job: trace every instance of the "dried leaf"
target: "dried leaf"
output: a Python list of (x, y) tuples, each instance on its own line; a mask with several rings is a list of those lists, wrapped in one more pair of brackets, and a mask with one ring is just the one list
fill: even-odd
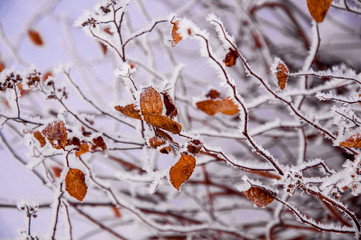
[(168, 154), (173, 150), (169, 147), (171, 146), (167, 146), (162, 148), (158, 151), (161, 153), (164, 154)]
[(85, 153), (89, 152), (89, 145), (87, 143), (83, 142), (82, 144), (81, 142), (80, 148), (81, 149), (75, 152), (76, 157), (78, 157)]
[(121, 218), (121, 216), (122, 216), (120, 211), (119, 208), (115, 207), (117, 206), (112, 206), (112, 209), (114, 213), (114, 216), (117, 218)]
[(142, 115), (150, 114), (154, 115), (158, 115), (162, 114), (163, 110), (163, 106), (160, 94), (153, 88), (151, 87), (147, 87), (140, 95), (140, 107)]
[(193, 172), (196, 165), (196, 161), (194, 157), (189, 155), (182, 155), (182, 156), (179, 160), (170, 170), (170, 180), (173, 186), (178, 190), (179, 190), (180, 186), (187, 180), (189, 179)]
[(79, 138), (75, 137), (71, 138), (73, 139), (68, 139), (66, 144), (67, 146), (70, 145), (74, 145), (80, 147), (81, 144)]
[(229, 47), (229, 51), (226, 56), (224, 60), (223, 61), (227, 67), (231, 67), (235, 65), (236, 63), (237, 58), (238, 56), (238, 52), (230, 48)]
[(36, 45), (41, 46), (43, 45), (43, 41), (40, 35), (37, 31), (30, 29), (28, 31), (28, 35), (32, 42)]
[(101, 48), (103, 55), (106, 55), (107, 53), (107, 46), (101, 42), (99, 42), (99, 44)]
[(178, 112), (178, 111), (172, 99), (168, 93), (166, 92), (165, 92), (161, 94), (163, 94), (163, 100), (166, 110), (166, 116), (167, 116), (172, 119), (177, 116)]
[(132, 118), (139, 119), (139, 120), (141, 119), (141, 115), (139, 110), (135, 108), (137, 108), (135, 104), (130, 104), (123, 107), (124, 106), (115, 106), (115, 109), (125, 115)]
[(179, 32), (178, 33), (179, 26), (178, 28), (179, 20), (175, 22), (174, 22), (172, 30), (172, 36), (174, 44), (173, 47), (180, 42), (182, 38)]
[(65, 188), (69, 195), (75, 198), (81, 202), (84, 198), (87, 192), (87, 186), (85, 182), (85, 175), (82, 171), (78, 169), (70, 168), (66, 176), (65, 181)]
[(44, 147), (46, 143), (46, 140), (42, 134), (38, 131), (37, 131), (33, 133), (34, 137), (39, 141), (41, 147)]
[(197, 108), (201, 110), (207, 114), (211, 116), (219, 112), (228, 115), (233, 115), (239, 112), (238, 106), (236, 105), (230, 97), (226, 97), (228, 98), (220, 99), (210, 99), (202, 101), (196, 103)]
[(43, 81), (45, 82), (49, 77), (53, 76), (53, 73), (51, 71), (46, 72), (44, 75), (43, 73), (42, 80)]
[(66, 146), (67, 138), (67, 134), (65, 126), (63, 122), (61, 121), (54, 121), (54, 122), (47, 125), (42, 132), (47, 138), (53, 147), (53, 148), (57, 149), (61, 149), (65, 147)]
[(0, 61), (0, 74), (5, 68), (6, 67), (4, 63)]
[(155, 149), (160, 146), (166, 144), (166, 142), (164, 138), (156, 136), (153, 137), (149, 139), (149, 143), (150, 147)]
[(113, 34), (110, 29), (110, 27), (107, 27), (103, 29), (104, 32), (110, 35), (114, 35)]
[(340, 146), (346, 147), (350, 147), (361, 148), (361, 133), (358, 133), (350, 137), (346, 140), (342, 142), (340, 142)]
[(91, 150), (95, 150), (98, 147), (104, 151), (108, 148), (107, 147), (102, 136), (100, 136), (96, 138), (91, 139), (93, 140), (91, 141), (95, 144), (91, 147)]
[(170, 142), (174, 142), (173, 141), (172, 137), (165, 132), (157, 128), (155, 131), (155, 133), (159, 136), (164, 138), (170, 141)]
[(189, 153), (193, 154), (194, 155), (195, 155), (200, 152), (201, 149), (203, 145), (202, 145), (201, 141), (197, 140), (198, 139), (194, 139), (192, 140), (191, 140), (188, 144), (187, 148)]
[(210, 91), (205, 95), (207, 98), (214, 99), (220, 98), (221, 95), (220, 92), (214, 89), (210, 89), (212, 90), (208, 90)]
[(323, 21), (331, 5), (332, 1), (333, 0), (307, 0), (307, 5), (310, 13), (312, 17), (315, 21), (319, 23)]
[(23, 89), (23, 84), (21, 83), (20, 82), (17, 86), (17, 87), (19, 91), (20, 97), (24, 96), (30, 93), (32, 91), (29, 89)]
[(265, 207), (271, 203), (274, 199), (274, 198), (273, 194), (269, 191), (263, 188), (256, 186), (252, 186), (249, 190), (245, 191), (244, 192), (247, 197), (258, 207)]
[(175, 121), (172, 120), (165, 116), (161, 115), (144, 115), (144, 120), (148, 123), (154, 126), (165, 130), (170, 132), (174, 134), (178, 134), (181, 132), (182, 126), (183, 125), (181, 125)]
[(52, 170), (55, 177), (58, 178), (59, 178), (63, 169), (59, 167), (55, 166), (52, 166), (51, 169)]
[(277, 72), (276, 73), (278, 81), (278, 84), (281, 90), (283, 90), (286, 86), (288, 78), (288, 73), (289, 73), (287, 68), (285, 64), (281, 62), (279, 62), (277, 68), (276, 67)]

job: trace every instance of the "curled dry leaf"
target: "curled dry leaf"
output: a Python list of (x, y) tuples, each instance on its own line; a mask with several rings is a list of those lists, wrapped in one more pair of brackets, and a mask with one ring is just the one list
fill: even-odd
[(87, 191), (87, 186), (85, 182), (85, 175), (82, 171), (78, 169), (70, 168), (66, 176), (65, 181), (65, 188), (69, 195), (77, 199), (77, 200), (82, 201), (86, 195)]
[(170, 180), (172, 185), (178, 190), (179, 190), (180, 186), (187, 180), (189, 179), (193, 172), (196, 165), (196, 159), (192, 156), (183, 154), (176, 164), (170, 169)]
[(67, 134), (66, 130), (65, 125), (62, 121), (58, 120), (60, 121), (53, 121), (55, 122), (49, 124), (43, 129), (42, 134), (44, 134), (47, 138), (53, 147), (53, 148), (57, 149), (61, 149), (65, 147), (67, 142)]
[(350, 137), (344, 141), (340, 142), (340, 146), (346, 147), (350, 147), (361, 148), (361, 134), (359, 133), (356, 134)]
[(238, 52), (230, 48), (229, 51), (226, 56), (224, 60), (223, 61), (227, 67), (231, 67), (235, 65), (236, 63), (237, 58), (238, 56)]
[(172, 137), (165, 132), (157, 128), (155, 131), (155, 133), (159, 136), (164, 138), (170, 141), (170, 142), (174, 142), (173, 141)]
[(47, 72), (46, 73), (42, 75), (42, 81), (44, 81), (45, 82), (48, 78), (53, 76), (53, 73), (49, 71)]
[(174, 121), (167, 117), (162, 115), (144, 115), (144, 120), (148, 123), (154, 126), (165, 130), (170, 132), (174, 134), (178, 134), (180, 133), (182, 129), (182, 124), (181, 126), (178, 122)]
[(117, 218), (121, 218), (122, 215), (121, 214), (120, 209), (115, 206), (112, 206), (112, 210), (113, 212), (115, 217)]
[(67, 146), (70, 145), (74, 145), (80, 147), (81, 142), (80, 142), (79, 138), (75, 137), (71, 138), (73, 139), (68, 139), (66, 144)]
[(30, 29), (28, 31), (28, 35), (31, 41), (36, 45), (41, 46), (43, 45), (43, 41), (40, 35), (37, 31)]
[(163, 106), (160, 94), (153, 88), (151, 87), (147, 87), (140, 95), (140, 108), (142, 115), (152, 114), (153, 115), (158, 115), (162, 114), (163, 110)]
[(220, 92), (214, 89), (210, 89), (212, 90), (208, 90), (210, 91), (205, 95), (207, 98), (214, 99), (220, 98), (221, 95)]
[(191, 140), (188, 144), (187, 148), (189, 153), (190, 153), (194, 155), (198, 154), (200, 151), (203, 145), (202, 145), (201, 141), (200, 141), (196, 139), (192, 139), (194, 140)]
[(63, 169), (59, 167), (55, 166), (52, 166), (51, 169), (53, 173), (56, 178), (59, 178)]
[(135, 104), (130, 104), (123, 107), (124, 106), (115, 106), (114, 108), (118, 111), (127, 116), (133, 118), (141, 120), (141, 115), (139, 110), (137, 108)]
[(89, 152), (89, 145), (87, 143), (83, 142), (82, 144), (81, 142), (80, 148), (79, 150), (75, 152), (76, 157), (78, 157), (85, 153)]
[(172, 36), (174, 44), (173, 47), (180, 42), (182, 38), (179, 32), (178, 33), (179, 26), (178, 28), (179, 20), (173, 23), (172, 33)]
[(230, 97), (226, 97), (228, 98), (220, 99), (210, 99), (202, 101), (196, 103), (197, 108), (209, 115), (211, 116), (219, 112), (228, 115), (233, 115), (239, 112), (238, 106), (236, 105)]
[(164, 138), (157, 136), (155, 136), (149, 139), (149, 143), (150, 147), (156, 149), (156, 148), (165, 144), (166, 144), (166, 142)]
[(44, 147), (46, 144), (46, 140), (42, 134), (38, 131), (37, 131), (33, 133), (34, 137), (39, 141), (41, 147)]
[(265, 207), (271, 203), (274, 199), (274, 195), (269, 191), (263, 188), (257, 186), (253, 186), (248, 190), (243, 193), (258, 207)]
[(101, 48), (103, 55), (106, 55), (107, 53), (107, 47), (104, 43), (100, 42), (99, 43), (99, 44)]
[(177, 116), (178, 112), (178, 111), (172, 99), (168, 93), (166, 92), (165, 92), (161, 94), (163, 94), (163, 100), (166, 110), (166, 116), (167, 116), (172, 119)]
[(333, 0), (307, 0), (307, 3), (308, 9), (312, 17), (315, 21), (319, 23), (323, 21), (331, 5), (332, 1)]
[(172, 150), (170, 146), (167, 146), (162, 148), (158, 151), (161, 153), (165, 154), (169, 154)]
[(0, 72), (2, 72), (5, 68), (5, 64), (4, 63), (0, 61)]
[(93, 151), (98, 147), (104, 151), (108, 148), (107, 147), (102, 136), (98, 136), (100, 137), (94, 138), (93, 137), (92, 141), (94, 145), (92, 145), (91, 150)]
[(289, 72), (285, 64), (281, 62), (280, 61), (276, 69), (277, 71), (276, 73), (278, 81), (278, 84), (281, 90), (283, 90), (286, 86), (288, 78)]

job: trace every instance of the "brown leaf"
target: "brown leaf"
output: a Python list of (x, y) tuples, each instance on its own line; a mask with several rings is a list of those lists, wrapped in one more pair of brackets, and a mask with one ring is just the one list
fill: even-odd
[(38, 131), (37, 131), (33, 133), (34, 137), (39, 141), (41, 147), (44, 147), (46, 143), (46, 140), (42, 134)]
[(214, 99), (220, 98), (221, 95), (220, 92), (214, 89), (210, 89), (212, 90), (208, 90), (210, 91), (205, 95), (207, 98)]
[(155, 131), (155, 133), (159, 136), (164, 138), (170, 141), (170, 142), (174, 142), (173, 141), (172, 137), (165, 132), (157, 128)]
[(277, 72), (276, 73), (278, 81), (278, 84), (281, 90), (283, 90), (286, 86), (288, 78), (288, 73), (289, 73), (287, 68), (285, 64), (281, 62), (279, 62), (277, 68), (276, 67)]
[(131, 104), (124, 106), (115, 106), (115, 109), (125, 115), (132, 118), (139, 119), (139, 120), (141, 119), (141, 115), (139, 110), (137, 109), (135, 104)]
[(59, 167), (55, 166), (52, 166), (51, 169), (52, 170), (55, 177), (58, 178), (59, 178), (63, 169)]
[(95, 150), (98, 147), (104, 151), (108, 148), (107, 147), (102, 136), (100, 136), (96, 138), (91, 139), (93, 140), (91, 141), (95, 144), (91, 147), (91, 150)]
[(193, 154), (194, 155), (195, 155), (200, 152), (201, 149), (203, 145), (202, 145), (201, 141), (197, 140), (198, 139), (194, 139), (192, 140), (191, 140), (188, 144), (187, 148), (189, 153)]
[(28, 35), (32, 42), (36, 45), (41, 46), (43, 45), (43, 41), (40, 35), (37, 31), (30, 29), (28, 31)]
[(67, 146), (70, 145), (74, 145), (80, 147), (81, 144), (79, 138), (75, 137), (71, 138), (73, 139), (68, 139), (66, 144)]
[(333, 0), (307, 0), (307, 5), (310, 13), (312, 17), (315, 21), (319, 23), (323, 21), (331, 5), (332, 1)]
[(155, 136), (149, 139), (149, 143), (150, 147), (155, 149), (159, 146), (166, 144), (166, 142), (164, 138), (157, 136)]
[(154, 126), (165, 130), (170, 132), (174, 134), (178, 134), (181, 132), (182, 126), (177, 122), (172, 120), (165, 116), (161, 115), (144, 115), (144, 120), (148, 123)]
[(359, 133), (356, 134), (350, 137), (346, 140), (342, 142), (340, 142), (340, 146), (346, 147), (350, 147), (361, 148), (361, 134)]
[(121, 216), (122, 216), (120, 211), (119, 208), (115, 207), (117, 206), (112, 206), (112, 209), (115, 217), (117, 218), (121, 218)]
[(59, 120), (60, 121), (53, 121), (55, 122), (49, 124), (44, 128), (42, 132), (47, 138), (53, 147), (53, 148), (57, 149), (61, 149), (65, 147), (66, 146), (67, 138), (67, 134), (65, 126), (63, 122)]
[(66, 176), (65, 181), (65, 188), (69, 195), (77, 199), (77, 200), (82, 201), (86, 195), (87, 191), (87, 186), (85, 182), (85, 175), (82, 171), (78, 169), (70, 168)]
[(161, 94), (163, 94), (163, 100), (166, 110), (166, 116), (167, 116), (172, 119), (177, 116), (178, 112), (178, 111), (172, 99), (168, 93), (166, 92), (165, 92)]
[(230, 48), (229, 47), (229, 51), (226, 56), (224, 60), (223, 61), (227, 67), (231, 67), (235, 65), (236, 63), (237, 58), (238, 56), (238, 52)]
[(0, 61), (0, 74), (5, 68), (6, 67), (4, 63)]
[(196, 103), (197, 108), (201, 110), (207, 114), (211, 116), (215, 114), (220, 112), (227, 115), (233, 115), (239, 112), (238, 106), (236, 105), (230, 97), (226, 97), (228, 98), (220, 99), (210, 99), (202, 101)]
[(43, 81), (45, 82), (49, 77), (53, 76), (53, 73), (51, 71), (46, 72), (44, 75), (43, 73), (42, 80)]
[(107, 27), (103, 29), (104, 32), (110, 35), (114, 35), (113, 34), (110, 29), (110, 27)]
[(100, 42), (99, 43), (99, 44), (101, 48), (103, 55), (106, 55), (107, 53), (107, 47), (104, 43)]
[(193, 157), (189, 155), (182, 155), (182, 156), (179, 160), (170, 170), (170, 180), (173, 186), (178, 190), (179, 190), (180, 186), (187, 180), (189, 179), (193, 172), (196, 165), (196, 159)]
[(81, 142), (80, 148), (81, 149), (75, 152), (76, 157), (78, 157), (85, 153), (89, 152), (89, 145), (87, 143), (83, 142), (82, 144)]
[(23, 84), (21, 83), (20, 82), (17, 86), (17, 87), (19, 91), (20, 97), (27, 95), (32, 91), (29, 89), (23, 89)]
[(158, 151), (161, 153), (166, 154), (168, 154), (173, 150), (169, 147), (171, 146), (167, 146), (162, 148)]
[(256, 186), (252, 186), (249, 190), (245, 191), (244, 192), (247, 197), (258, 207), (265, 207), (271, 203), (274, 199), (274, 198), (273, 194), (269, 191), (263, 188)]
[(179, 26), (178, 28), (179, 20), (173, 23), (172, 33), (173, 43), (174, 41), (173, 47), (180, 42), (182, 38), (179, 32), (178, 33)]
[(151, 87), (147, 87), (140, 95), (140, 108), (142, 115), (150, 114), (154, 115), (158, 115), (162, 114), (163, 110), (163, 106), (160, 94), (153, 88)]

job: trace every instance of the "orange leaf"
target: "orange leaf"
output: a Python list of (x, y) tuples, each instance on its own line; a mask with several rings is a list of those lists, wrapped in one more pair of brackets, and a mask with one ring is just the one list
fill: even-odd
[(202, 144), (201, 141), (197, 140), (198, 139), (194, 139), (192, 140), (188, 143), (188, 144), (187, 148), (189, 153), (193, 154), (194, 155), (195, 155), (200, 152), (201, 148), (202, 148)]
[(61, 149), (65, 147), (66, 146), (67, 138), (67, 134), (65, 126), (63, 122), (59, 120), (60, 121), (54, 121), (54, 122), (47, 125), (42, 132), (47, 138), (53, 147), (53, 148), (57, 149)]
[(265, 207), (271, 203), (274, 199), (274, 195), (269, 191), (263, 188), (257, 186), (253, 186), (248, 190), (243, 193), (258, 207)]
[(51, 168), (53, 172), (55, 177), (58, 178), (59, 178), (63, 169), (59, 167), (55, 166), (52, 166)]
[(163, 100), (166, 110), (166, 116), (167, 116), (172, 119), (177, 116), (178, 112), (178, 111), (172, 99), (168, 93), (166, 92), (165, 92), (161, 94), (163, 94)]
[(178, 134), (181, 132), (182, 126), (177, 122), (172, 120), (165, 116), (161, 115), (144, 115), (144, 120), (148, 123), (154, 126), (165, 130), (170, 132), (174, 134)]
[(286, 86), (286, 85), (288, 78), (288, 73), (289, 73), (287, 68), (285, 64), (281, 62), (279, 62), (277, 68), (276, 67), (277, 72), (276, 73), (278, 81), (278, 84), (281, 90), (283, 90)]
[(169, 147), (171, 146), (167, 146), (162, 148), (158, 151), (161, 153), (166, 154), (168, 154), (173, 150)]
[(42, 80), (43, 81), (45, 82), (49, 77), (53, 76), (52, 72), (49, 71), (47, 72), (44, 74), (43, 73)]
[(173, 47), (178, 43), (180, 42), (182, 38), (179, 32), (178, 33), (179, 26), (178, 28), (179, 20), (175, 22), (174, 22), (172, 30), (172, 36), (174, 44)]
[(226, 56), (224, 60), (223, 61), (227, 67), (231, 67), (235, 65), (236, 63), (236, 62), (238, 55), (237, 51), (232, 50), (234, 49), (229, 48), (229, 51)]
[(157, 128), (155, 131), (155, 133), (159, 136), (164, 138), (172, 142), (173, 142), (173, 141), (172, 137), (165, 132)]
[(75, 198), (81, 202), (84, 198), (87, 192), (87, 186), (85, 182), (85, 175), (82, 171), (78, 169), (70, 168), (66, 176), (65, 181), (65, 188), (69, 195)]
[(135, 104), (130, 104), (123, 107), (124, 106), (115, 106), (115, 109), (120, 112), (129, 117), (137, 119), (141, 119), (140, 111), (137, 109)]
[(116, 218), (121, 218), (121, 216), (122, 216), (120, 211), (119, 208), (115, 207), (117, 206), (112, 206), (112, 209)]
[(310, 13), (312, 17), (315, 21), (319, 23), (323, 21), (331, 5), (332, 1), (333, 0), (307, 0), (307, 5)]
[(46, 140), (42, 134), (38, 131), (37, 131), (33, 133), (34, 137), (39, 141), (41, 147), (44, 147), (46, 143)]
[(158, 115), (162, 114), (163, 108), (163, 106), (160, 94), (153, 88), (151, 87), (147, 87), (140, 95), (140, 106), (141, 112), (143, 115), (150, 114)]
[(0, 61), (0, 72), (2, 72), (5, 68), (5, 64), (4, 63)]
[(182, 155), (182, 156), (176, 164), (171, 168), (169, 173), (170, 175), (170, 180), (173, 186), (178, 190), (179, 190), (180, 186), (187, 180), (189, 179), (193, 172), (196, 165), (196, 159), (193, 157), (189, 155)]
[(24, 96), (30, 93), (32, 91), (29, 89), (25, 89), (27, 90), (23, 89), (23, 84), (21, 83), (20, 82), (17, 86), (18, 90), (19, 88), (20, 97)]
[(43, 45), (43, 41), (40, 35), (37, 31), (30, 29), (28, 31), (28, 35), (32, 42), (36, 45), (41, 46)]
[(83, 142), (82, 144), (81, 142), (80, 148), (81, 149), (75, 152), (76, 157), (78, 157), (85, 153), (89, 152), (89, 145), (87, 143)]
[(156, 136), (153, 137), (149, 139), (149, 143), (150, 147), (155, 149), (159, 146), (166, 144), (166, 142), (163, 138)]
[(196, 103), (197, 108), (201, 110), (207, 114), (211, 116), (215, 114), (220, 112), (227, 115), (233, 115), (239, 112), (238, 107), (229, 96), (228, 98), (220, 99), (210, 99), (202, 101)]
[(107, 147), (102, 137), (103, 136), (100, 136), (96, 138), (91, 139), (93, 140), (91, 141), (95, 144), (91, 147), (91, 150), (95, 150), (97, 146), (98, 147), (102, 149), (102, 151), (103, 151), (107, 149)]
[(350, 147), (361, 148), (361, 134), (359, 133), (356, 134), (350, 137), (346, 140), (342, 142), (340, 142), (340, 146), (346, 147)]
[(212, 90), (208, 90), (210, 91), (205, 95), (207, 98), (214, 99), (220, 98), (220, 94), (221, 96), (220, 92), (214, 89), (210, 89)]

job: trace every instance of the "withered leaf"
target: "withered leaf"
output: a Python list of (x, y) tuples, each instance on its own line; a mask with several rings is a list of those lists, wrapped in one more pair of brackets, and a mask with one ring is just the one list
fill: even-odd
[(361, 134), (359, 133), (358, 133), (354, 135), (345, 140), (346, 141), (340, 142), (340, 146), (346, 147), (350, 147), (361, 148)]
[(239, 112), (238, 106), (236, 105), (230, 97), (226, 97), (228, 98), (220, 99), (210, 99), (202, 101), (196, 103), (197, 108), (201, 110), (207, 114), (211, 116), (219, 112), (228, 115), (233, 115)]
[(208, 90), (210, 91), (205, 95), (207, 98), (214, 99), (220, 98), (221, 95), (220, 92), (214, 89), (210, 89), (212, 90)]
[(46, 73), (42, 75), (42, 81), (46, 82), (45, 81), (50, 77), (53, 76), (53, 73), (50, 71), (46, 72)]
[(276, 69), (277, 71), (276, 73), (278, 81), (278, 84), (281, 90), (283, 90), (286, 86), (288, 78), (289, 72), (285, 64), (281, 62), (280, 61)]
[(85, 175), (81, 170), (73, 168), (70, 168), (66, 176), (65, 181), (65, 188), (69, 195), (75, 198), (80, 201), (82, 201), (86, 195), (87, 191), (87, 186), (85, 182)]
[(79, 138), (75, 137), (71, 138), (73, 139), (68, 139), (66, 144), (67, 146), (70, 145), (74, 145), (80, 147), (81, 142), (80, 142)]
[(172, 137), (165, 132), (157, 128), (155, 131), (155, 133), (159, 136), (164, 138), (172, 142), (173, 142), (173, 141)]
[(0, 61), (0, 72), (2, 72), (5, 68), (5, 64), (4, 63)]
[(183, 183), (190, 178), (195, 168), (196, 164), (196, 159), (192, 156), (183, 154), (176, 164), (170, 169), (170, 180), (173, 186), (178, 190)]
[(96, 138), (91, 139), (93, 140), (91, 141), (95, 144), (93, 146), (92, 144), (91, 150), (95, 150), (98, 147), (104, 151), (108, 148), (107, 147), (102, 136), (100, 136)]
[(144, 115), (144, 120), (148, 123), (154, 126), (165, 130), (170, 132), (174, 134), (178, 134), (181, 132), (182, 126), (177, 122), (172, 120), (166, 116), (160, 115)]
[(42, 134), (38, 131), (37, 131), (33, 133), (34, 137), (39, 141), (41, 147), (44, 147), (46, 144), (46, 140)]
[(28, 35), (31, 41), (36, 45), (41, 46), (43, 45), (43, 41), (40, 35), (37, 31), (30, 29), (28, 31)]
[(248, 190), (243, 193), (258, 207), (265, 207), (271, 203), (274, 199), (274, 198), (273, 194), (269, 191), (263, 188), (257, 186), (253, 186)]
[(223, 61), (227, 67), (231, 67), (235, 65), (236, 63), (236, 62), (238, 55), (237, 51), (233, 50), (234, 49), (229, 48), (229, 51), (226, 56), (224, 60)]
[(173, 23), (172, 33), (173, 43), (174, 41), (173, 47), (180, 42), (182, 38), (179, 32), (178, 33), (179, 26), (178, 28), (179, 20)]
[(114, 108), (118, 111), (127, 116), (132, 118), (139, 119), (140, 121), (141, 117), (140, 110), (136, 109), (137, 108), (135, 104), (128, 104), (130, 105), (122, 106), (115, 106)]
[(31, 91), (30, 89), (25, 89), (23, 88), (23, 84), (21, 83), (20, 82), (17, 86), (17, 87), (19, 91), (20, 97), (22, 97), (29, 94)]
[(166, 154), (168, 154), (173, 150), (169, 147), (171, 146), (167, 146), (162, 148), (158, 151), (161, 153)]
[(167, 92), (163, 92), (163, 100), (166, 110), (166, 116), (167, 116), (172, 119), (177, 116), (178, 112), (178, 111), (172, 99), (168, 93)]
[(115, 217), (117, 218), (121, 218), (121, 216), (122, 216), (120, 211), (119, 208), (115, 207), (117, 206), (112, 206), (112, 209)]
[(155, 136), (149, 139), (149, 143), (150, 147), (155, 149), (159, 146), (166, 144), (166, 142), (164, 138), (157, 136)]
[(99, 44), (101, 48), (103, 55), (106, 55), (107, 53), (107, 47), (104, 43), (100, 42), (99, 43)]
[(55, 166), (52, 166), (51, 169), (52, 170), (55, 177), (58, 178), (59, 178), (63, 169), (59, 167)]
[(82, 144), (81, 142), (80, 148), (79, 150), (75, 152), (76, 157), (78, 157), (85, 153), (89, 152), (89, 145), (87, 143), (83, 142)]
[(162, 114), (163, 108), (163, 106), (160, 94), (152, 87), (149, 87), (142, 91), (140, 95), (140, 108), (142, 115), (150, 114), (154, 115), (158, 115)]
[(200, 151), (202, 147), (202, 145), (201, 141), (197, 140), (198, 139), (195, 139), (191, 140), (188, 144), (187, 148), (189, 153), (193, 154), (194, 155), (198, 154)]
[(331, 5), (332, 1), (333, 0), (307, 0), (307, 5), (310, 13), (312, 17), (315, 21), (319, 23), (323, 21)]
[(60, 120), (58, 121), (53, 121), (55, 122), (49, 124), (43, 129), (42, 134), (44, 134), (51, 144), (55, 149), (61, 149), (65, 147), (66, 146), (67, 138), (67, 132), (65, 126), (65, 124)]

